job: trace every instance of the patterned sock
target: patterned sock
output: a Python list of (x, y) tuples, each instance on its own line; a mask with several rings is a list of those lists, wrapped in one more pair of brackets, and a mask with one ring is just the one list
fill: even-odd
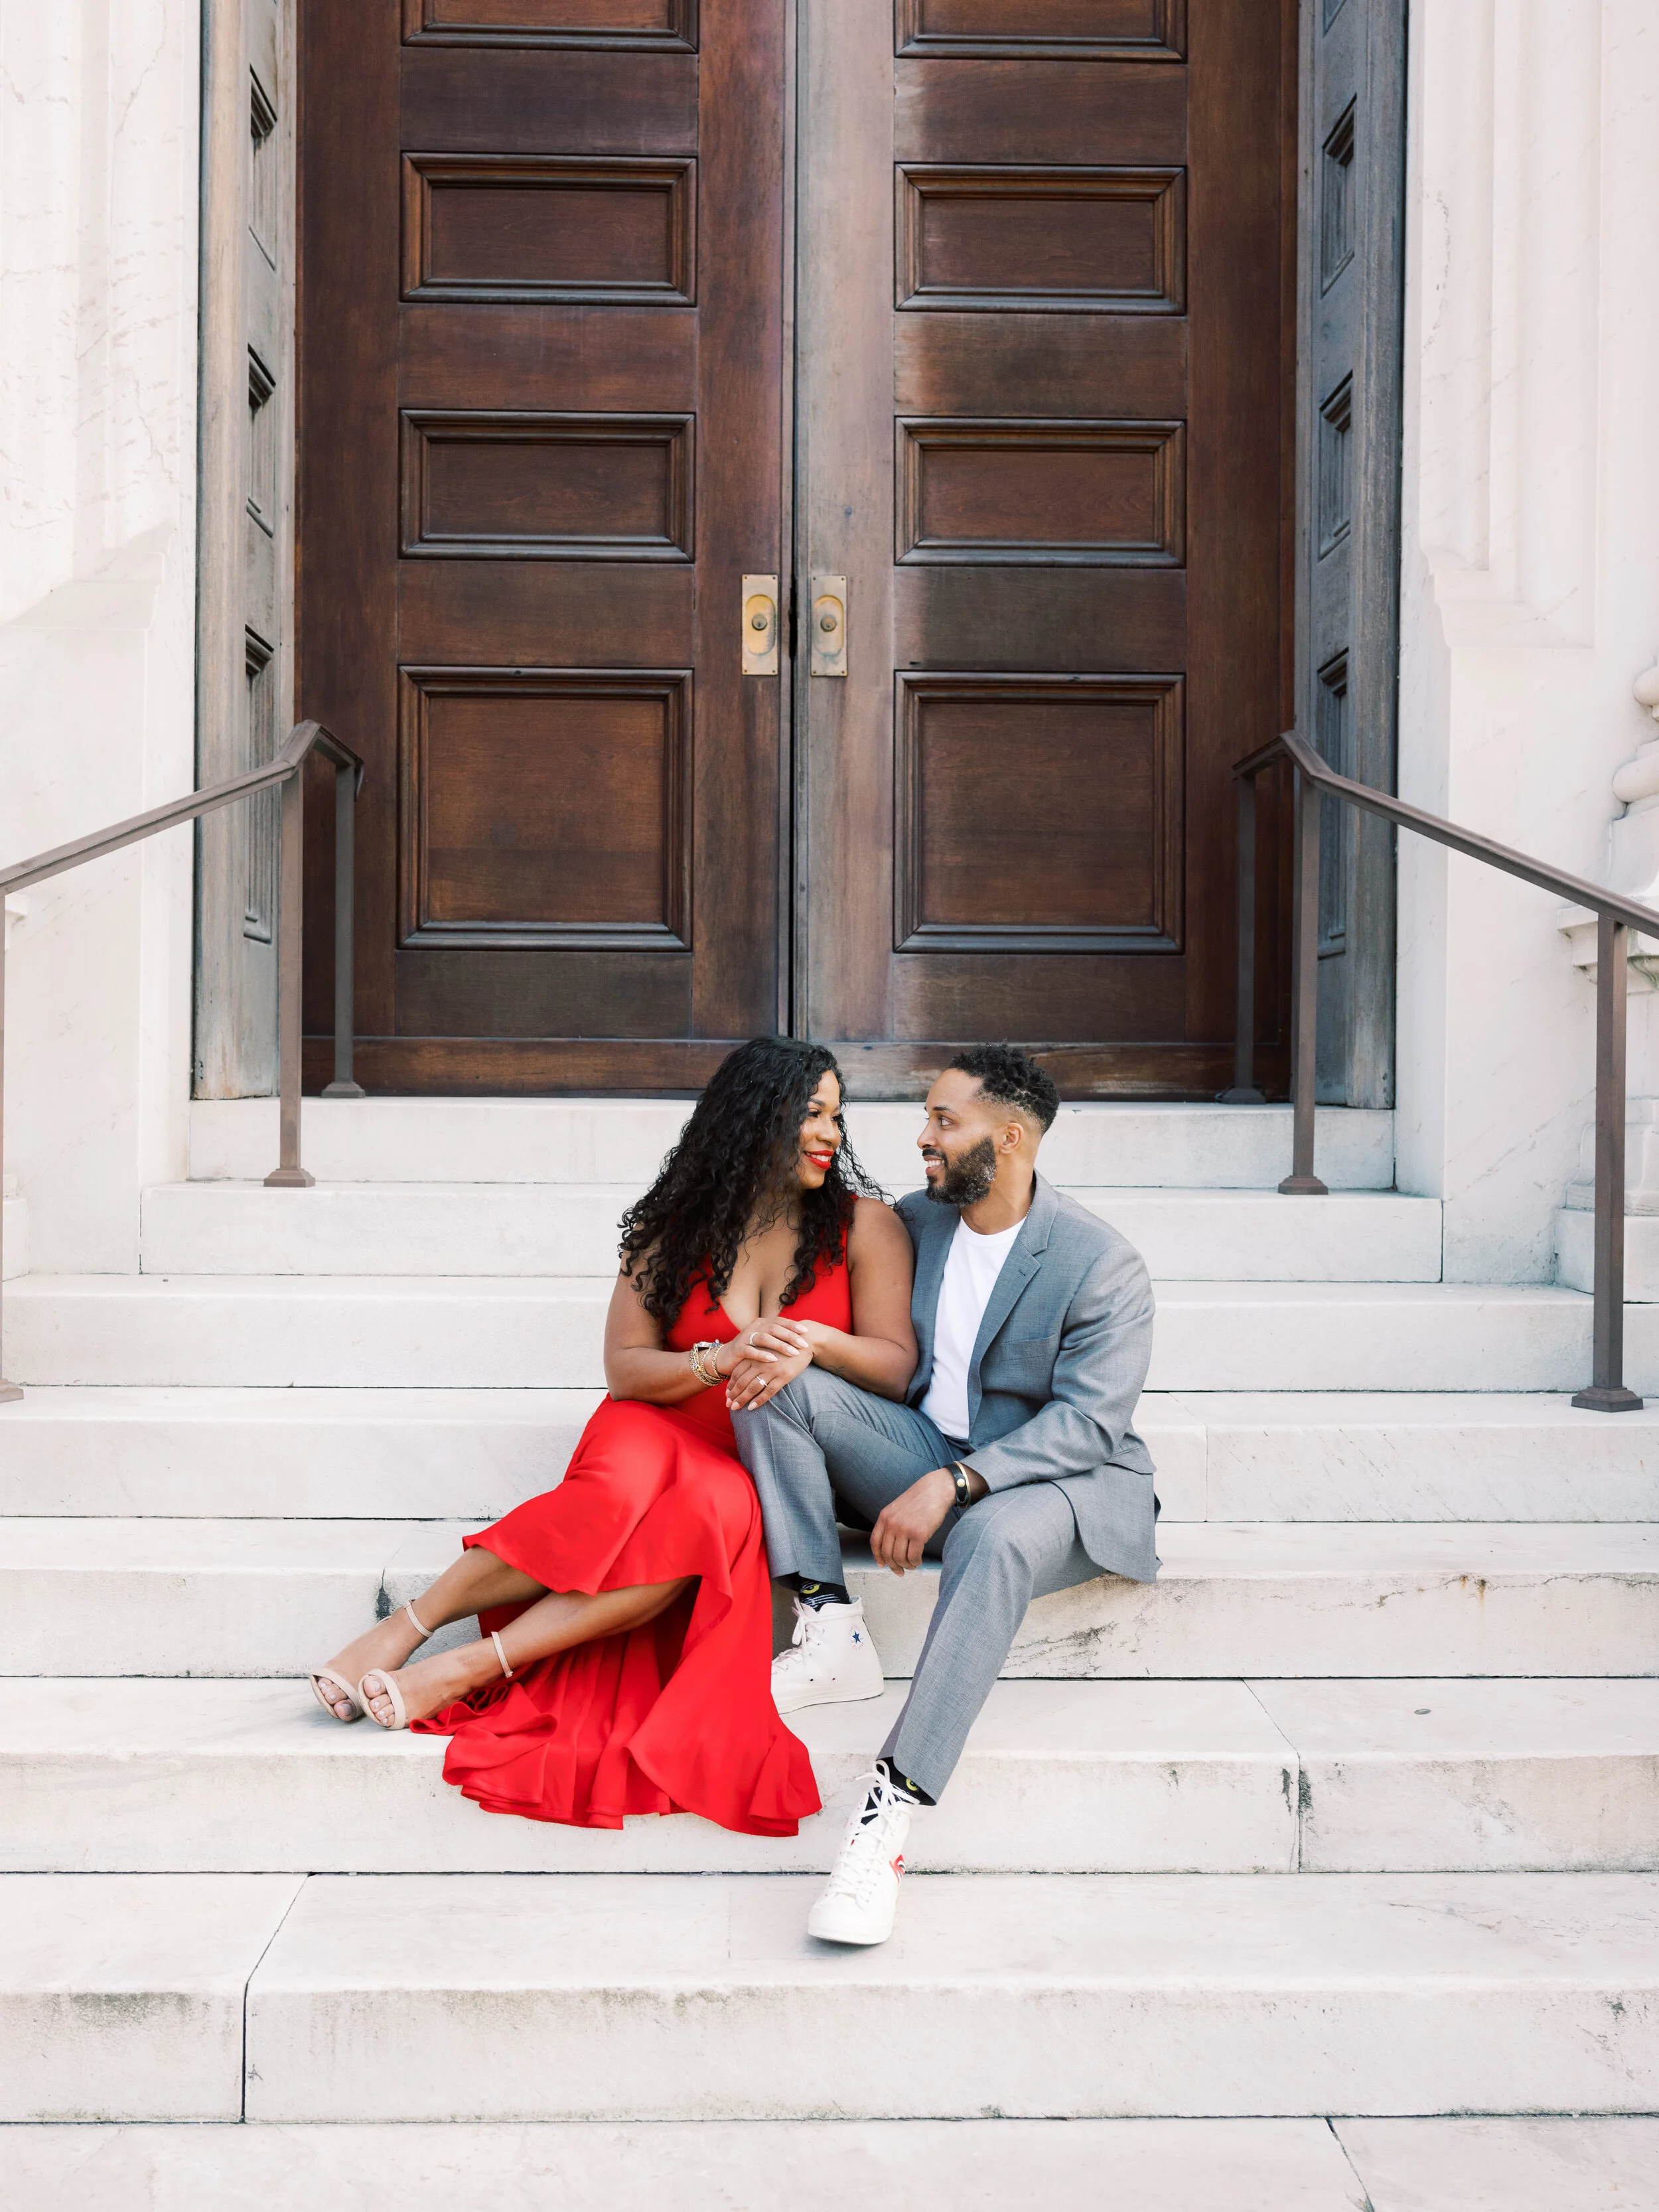
[[(887, 1778), (890, 1784), (921, 1806), (933, 1806), (936, 1802), (911, 1778), (899, 1772), (889, 1759), (884, 1757), (877, 1759), (877, 1766)], [(866, 1817), (872, 1814), (875, 1808), (872, 1796), (866, 1803)]]
[(805, 1603), (815, 1610), (825, 1605), (848, 1605), (852, 1601), (845, 1586), (837, 1583), (823, 1583), (807, 1580), (798, 1576), (793, 1578), (796, 1589)]

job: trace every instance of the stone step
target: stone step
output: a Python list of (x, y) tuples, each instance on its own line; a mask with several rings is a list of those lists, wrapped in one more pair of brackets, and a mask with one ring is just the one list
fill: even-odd
[(815, 1877), (505, 1875), (311, 1878), (252, 1974), (246, 2010), (247, 2116), (262, 2121), (766, 2118), (1010, 2116), (1052, 2117), (1651, 2111), (1659, 2097), (1659, 1877), (1634, 1875), (921, 1875), (907, 1884), (895, 1940), (870, 1952), (830, 1951), (803, 1934)]
[(248, 1979), (304, 1885), (298, 1877), (261, 1875), (15, 1875), (0, 1877), (0, 2121), (237, 2121), (244, 2115), (244, 2005)]
[[(1659, 1303), (1659, 1218), (1650, 1214), (1630, 1214), (1625, 1221), (1624, 1292), (1627, 1303)], [(1556, 1218), (1557, 1279), (1561, 1285), (1585, 1291), (1593, 1291), (1595, 1276), (1595, 1218), (1591, 1210), (1577, 1207), (1559, 1212)]]
[[(378, 1098), (351, 1102), (307, 1098), (303, 1106), (303, 1152), (307, 1169), (325, 1182), (416, 1182), (647, 1183), (678, 1137), (690, 1108), (688, 1100), (633, 1098)], [(1085, 1103), (1064, 1106), (1044, 1141), (1041, 1164), (1051, 1180), (1061, 1183), (1273, 1189), (1291, 1167), (1290, 1108)], [(195, 1180), (260, 1182), (278, 1158), (276, 1100), (194, 1101), (191, 1110), (190, 1173)], [(1387, 1189), (1394, 1184), (1393, 1116), (1389, 1111), (1329, 1108), (1316, 1115), (1316, 1169), (1333, 1189)], [(913, 1183), (921, 1108), (917, 1103), (857, 1103), (848, 1109), (848, 1135), (868, 1171), (890, 1188)]]
[[(612, 1184), (322, 1183), (309, 1190), (267, 1190), (261, 1183), (190, 1182), (153, 1187), (143, 1194), (142, 1266), (147, 1274), (496, 1277), (603, 1276), (616, 1269), (617, 1220), (640, 1187)], [(1382, 1193), (1334, 1193), (1324, 1201), (1299, 1201), (1269, 1192), (1075, 1188), (1070, 1194), (1131, 1240), (1155, 1275), (1176, 1279), (1437, 1282), (1441, 1272), (1441, 1206), (1437, 1200)]]
[(1046, 2212), (1099, 2212), (1102, 2206), (1139, 2205), (1163, 2212), (1655, 2212), (1659, 2121), (1650, 2118), (1553, 2118), (1510, 2119), (1243, 2119), (872, 2121), (350, 2124), (220, 2127), (14, 2126), (5, 2142), (13, 2188), (31, 2212), (376, 2212), (390, 2201), (418, 2202), (441, 2179), (445, 2212), (500, 2212), (502, 2206), (603, 2206), (606, 2212), (698, 2212), (770, 2205), (783, 2174), (830, 2176), (856, 2200), (880, 2199), (902, 2172), (903, 2203), (915, 2212), (1000, 2212), (1038, 2193)]
[[(0, 1718), (0, 1869), (46, 1870), (543, 1871), (827, 1871), (866, 1774), (904, 1698), (903, 1685), (866, 1704), (817, 1708), (791, 1722), (811, 1751), (825, 1808), (790, 1840), (741, 1837), (692, 1817), (633, 1819), (620, 1836), (483, 1814), (441, 1779), (445, 1739), (332, 1723), (295, 1681), (14, 1681)], [(929, 1869), (1290, 1871), (1297, 1860), (1297, 1763), (1259, 1698), (1242, 1682), (1113, 1684), (1011, 1681), (996, 1685), (945, 1801), (917, 1822), (909, 1863)]]
[[(501, 2212), (503, 2207), (605, 2207), (605, 2212), (745, 2212), (778, 2201), (791, 2174), (810, 2175), (858, 2203), (889, 2197), (898, 2172), (909, 2212), (1002, 2212), (1040, 2186), (1047, 2212), (1098, 2212), (1103, 2204), (1146, 2204), (1161, 2212), (1361, 2212), (1357, 2185), (1341, 2146), (1322, 2119), (1283, 2121), (1044, 2121), (576, 2124), (502, 2127), (434, 2124), (247, 2127), (13, 2127), (4, 2146), (12, 2188), (32, 2212), (376, 2212), (389, 2203), (428, 2201), (439, 2185), (445, 2212)], [(1574, 2148), (1580, 2171), (1607, 2177), (1618, 2170)], [(1573, 2122), (1577, 2133), (1646, 2123)], [(1553, 2198), (1548, 2212), (1576, 2212), (1579, 2199)], [(1516, 2197), (1518, 2212), (1543, 2212), (1542, 2200)]]
[[(906, 1854), (912, 1872), (1652, 1870), (1659, 1866), (1659, 1680), (1577, 1680), (1001, 1682), (994, 1690), (941, 1805), (916, 1816)], [(483, 1814), (441, 1780), (444, 1739), (332, 1723), (295, 1682), (89, 1680), (13, 1681), (0, 1714), (0, 1870), (52, 1872), (774, 1872), (827, 1869), (856, 1794), (903, 1698), (902, 1685), (866, 1704), (808, 1710), (791, 1723), (811, 1750), (825, 1809), (789, 1840), (742, 1838), (694, 1818), (633, 1820), (620, 1836)]]
[(829, 1951), (802, 1933), (816, 1876), (488, 1875), (428, 1876), (9, 1875), (0, 1879), (0, 2119), (307, 2122), (804, 2119), (829, 2109), (848, 2118), (1254, 2116), (1651, 2112), (1659, 2090), (1659, 1876), (1528, 1875), (918, 1876), (906, 1884), (895, 1939), (871, 1952)]
[[(173, 1387), (535, 1389), (603, 1386), (602, 1330), (611, 1279), (593, 1277), (475, 1279), (30, 1275), (7, 1297), (6, 1361), (12, 1379), (25, 1384)], [(1590, 1376), (1591, 1300), (1554, 1286), (1167, 1282), (1157, 1285), (1159, 1318), (1148, 1386), (1164, 1391), (1571, 1391)], [(1635, 1306), (1626, 1316), (1626, 1377), (1638, 1391), (1659, 1387), (1659, 1307)]]
[[(1659, 1646), (1659, 1528), (1626, 1524), (1312, 1524), (1174, 1523), (1160, 1530), (1161, 1577), (1147, 1586), (1105, 1577), (1034, 1603), (1005, 1671), (1020, 1678), (1133, 1680), (1266, 1676), (1646, 1675)], [(289, 1676), (319, 1663), (376, 1614), (416, 1595), (456, 1555), (459, 1529), (450, 1523), (347, 1521), (16, 1519), (0, 1522), (0, 1674), (62, 1676)], [(848, 1571), (890, 1677), (909, 1675), (935, 1600), (937, 1568), (896, 1578), (848, 1540)]]
[[(33, 1387), (21, 1402), (0, 1409), (0, 1515), (492, 1519), (557, 1480), (600, 1391), (166, 1389)], [(1164, 1520), (1457, 1521), (1659, 1520), (1659, 1401), (1613, 1420), (1573, 1408), (1566, 1396), (1502, 1394), (1146, 1394), (1135, 1418), (1156, 1458)]]

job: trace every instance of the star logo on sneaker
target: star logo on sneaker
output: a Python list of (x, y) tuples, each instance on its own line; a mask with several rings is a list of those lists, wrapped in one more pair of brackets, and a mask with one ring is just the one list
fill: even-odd
[(854, 1644), (861, 1644), (862, 1639), (860, 1632), (854, 1630), (852, 1636), (852, 1640)]
[(902, 1878), (905, 1871), (905, 1863), (903, 1856), (901, 1853), (890, 1862), (891, 1869), (896, 1878)]

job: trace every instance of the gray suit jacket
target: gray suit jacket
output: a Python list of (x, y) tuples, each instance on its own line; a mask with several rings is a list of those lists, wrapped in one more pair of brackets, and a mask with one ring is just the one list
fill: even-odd
[[(1068, 1495), (1083, 1547), (1101, 1569), (1142, 1582), (1156, 1577), (1154, 1462), (1131, 1422), (1152, 1356), (1154, 1302), (1146, 1264), (1126, 1238), (1037, 1176), (1030, 1209), (1000, 1271), (978, 1333), (969, 1380), (971, 1463), (993, 1491), (1039, 1480), (1053, 1480)], [(957, 1210), (912, 1192), (896, 1207), (916, 1249), (912, 1314), (921, 1355), (907, 1401), (919, 1407), (932, 1379), (936, 1315), (945, 1261), (960, 1218)]]

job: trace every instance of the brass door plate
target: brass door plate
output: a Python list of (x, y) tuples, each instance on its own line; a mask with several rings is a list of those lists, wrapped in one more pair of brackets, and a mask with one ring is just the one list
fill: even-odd
[(742, 674), (746, 677), (776, 677), (780, 671), (779, 612), (778, 603), (779, 580), (775, 574), (744, 574), (742, 579)]
[(844, 574), (817, 574), (811, 578), (810, 654), (811, 674), (816, 677), (845, 678), (847, 672), (847, 580)]

